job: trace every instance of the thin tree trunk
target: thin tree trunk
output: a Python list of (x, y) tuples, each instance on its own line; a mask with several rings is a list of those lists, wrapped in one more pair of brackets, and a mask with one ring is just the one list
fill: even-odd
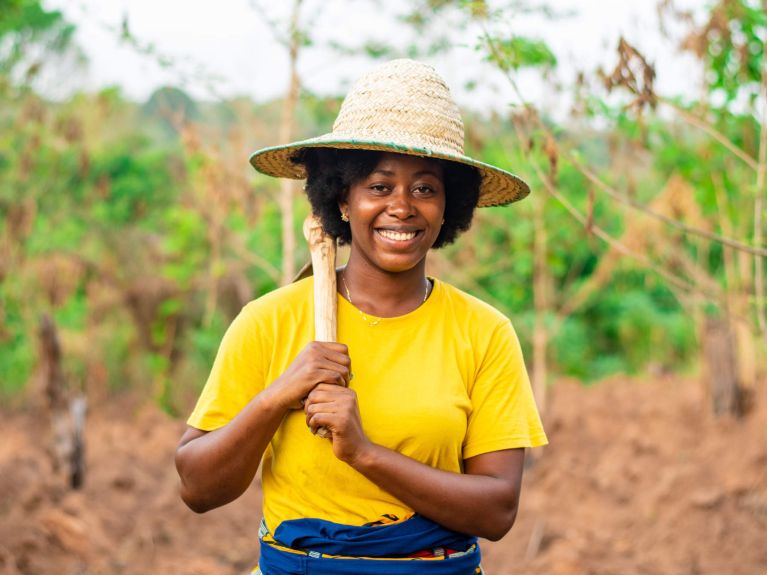
[[(298, 23), (302, 0), (294, 0), (289, 33), (289, 56), (290, 78), (288, 92), (284, 102), (280, 130), (280, 143), (288, 143), (293, 137), (295, 121), (295, 112), (298, 99), (299, 83), (297, 64), (301, 41)], [(281, 183), (280, 204), (282, 228), (282, 267), (281, 282), (284, 286), (292, 281), (296, 273), (295, 266), (296, 240), (294, 230), (294, 216), (293, 201), (295, 196), (296, 184), (294, 180), (283, 179)]]
[[(739, 382), (744, 388), (753, 389), (756, 381), (756, 355), (753, 330), (744, 318), (748, 317), (748, 290), (744, 288), (742, 279), (750, 277), (750, 261), (746, 258), (736, 257), (729, 249), (722, 249), (723, 254), (725, 275), (725, 294), (729, 319), (734, 335), (736, 370)], [(719, 177), (715, 183), (715, 188), (720, 227), (724, 234), (732, 236), (734, 232), (730, 216), (730, 208), (723, 182)], [(709, 256), (704, 253), (704, 259)]]
[(546, 404), (547, 356), (549, 337), (546, 324), (546, 315), (550, 307), (549, 296), (550, 275), (546, 260), (547, 248), (547, 232), (545, 226), (544, 196), (540, 195), (535, 197), (534, 214), (534, 277), (533, 282), (535, 314), (535, 318), (532, 342), (533, 346), (533, 358), (532, 381), (535, 398), (540, 412), (545, 414)]
[[(763, 237), (763, 219), (765, 191), (765, 174), (767, 167), (767, 62), (763, 60), (762, 67), (760, 103), (762, 108), (759, 114), (760, 133), (754, 208), (754, 247), (762, 247)], [(758, 325), (763, 337), (767, 340), (767, 303), (765, 299), (764, 264), (764, 258), (755, 254), (754, 259), (756, 313)]]

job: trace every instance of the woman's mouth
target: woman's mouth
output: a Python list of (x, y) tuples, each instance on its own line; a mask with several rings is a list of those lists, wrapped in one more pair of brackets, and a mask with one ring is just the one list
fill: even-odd
[(419, 232), (415, 231), (404, 232), (385, 229), (376, 229), (377, 233), (387, 240), (401, 242), (406, 242), (411, 240), (415, 238)]

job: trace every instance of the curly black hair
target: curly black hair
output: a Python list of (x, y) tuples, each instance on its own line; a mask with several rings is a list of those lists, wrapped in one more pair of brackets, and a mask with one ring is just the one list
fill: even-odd
[[(343, 245), (351, 242), (351, 229), (349, 223), (341, 220), (338, 205), (344, 198), (352, 184), (368, 176), (375, 168), (384, 152), (354, 149), (316, 148), (303, 148), (291, 157), (292, 162), (305, 166), (307, 177), (305, 189), (314, 213), (318, 216), (326, 233), (335, 238)], [(443, 160), (436, 160), (442, 164), (446, 200), (443, 225), (433, 247), (440, 248), (453, 242), (460, 233), (469, 229), (478, 200), (481, 177), (477, 169), (464, 164)]]

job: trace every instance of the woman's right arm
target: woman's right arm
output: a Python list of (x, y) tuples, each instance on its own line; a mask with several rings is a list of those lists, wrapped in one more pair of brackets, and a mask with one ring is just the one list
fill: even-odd
[(233, 501), (247, 489), (254, 477), (264, 451), (288, 410), (287, 406), (282, 403), (274, 386), (270, 386), (256, 396), (233, 420), (223, 427), (210, 432), (188, 427), (181, 439), (175, 458), (176, 465), (181, 481), (180, 493), (183, 500), (194, 512), (201, 513)]
[(175, 462), (181, 481), (181, 498), (193, 511), (201, 513), (228, 503), (240, 496), (252, 482), (264, 451), (289, 410), (301, 408), (301, 401), (319, 383), (347, 384), (351, 366), (346, 346), (338, 343), (310, 342), (280, 377), (253, 398), (238, 415), (223, 427), (209, 432), (189, 427), (182, 437), (176, 452)]

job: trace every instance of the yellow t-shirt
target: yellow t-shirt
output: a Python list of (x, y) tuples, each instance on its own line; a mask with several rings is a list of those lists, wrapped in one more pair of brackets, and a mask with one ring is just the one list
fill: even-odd
[[(547, 441), (533, 398), (518, 339), (508, 319), (492, 307), (449, 285), (434, 279), (434, 288), (428, 300), (413, 312), (372, 325), (347, 301), (338, 295), (338, 340), (348, 345), (354, 376), (350, 386), (356, 391), (363, 427), (370, 440), (438, 469), (461, 473), (464, 459), (497, 450), (545, 445)], [(245, 306), (224, 336), (209, 379), (187, 424), (208, 431), (226, 425), (266, 386), (278, 378), (313, 337), (313, 277), (269, 293)], [(272, 532), (283, 520), (311, 517), (357, 526), (376, 520), (384, 514), (408, 515), (412, 510), (333, 455), (330, 441), (313, 436), (306, 425), (304, 413), (299, 410), (288, 413), (264, 454), (262, 468), (264, 517)]]

